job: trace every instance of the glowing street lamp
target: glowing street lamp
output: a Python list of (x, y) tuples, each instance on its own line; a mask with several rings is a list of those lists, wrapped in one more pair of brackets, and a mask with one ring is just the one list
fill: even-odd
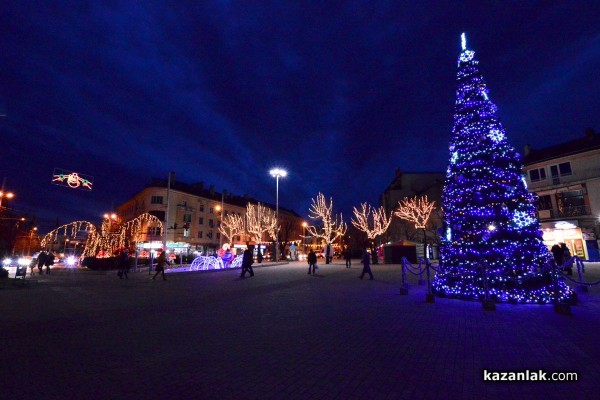
[(308, 225), (307, 222), (304, 221), (302, 224), (303, 230), (303, 246), (304, 252), (306, 255), (306, 243), (305, 236), (306, 229)]
[(278, 183), (280, 177), (287, 177), (287, 171), (283, 169), (278, 168), (270, 169), (270, 175), (276, 178), (276, 237), (275, 254), (275, 258), (276, 262), (279, 261), (279, 233), (278, 212), (278, 189), (279, 185)]
[(8, 200), (13, 198), (14, 197), (14, 193), (12, 192), (8, 192), (0, 191), (0, 208), (2, 205), (3, 199), (5, 198)]
[[(223, 208), (221, 205), (217, 205), (216, 204), (215, 209), (220, 216), (219, 221), (219, 226), (222, 225), (223, 217)], [(223, 248), (222, 247), (222, 237), (223, 235), (219, 233), (219, 249)]]

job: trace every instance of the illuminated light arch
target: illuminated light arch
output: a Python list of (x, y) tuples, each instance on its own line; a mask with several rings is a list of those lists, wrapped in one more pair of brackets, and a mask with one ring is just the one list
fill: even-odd
[[(192, 271), (206, 270), (213, 269), (226, 269), (225, 264), (226, 265), (220, 257), (208, 256), (197, 256), (192, 262), (190, 269)], [(242, 262), (243, 256), (236, 256), (232, 262), (230, 263), (228, 268), (240, 268)]]
[(122, 224), (116, 232), (111, 232), (111, 222), (107, 219), (104, 220), (99, 230), (91, 222), (85, 221), (76, 221), (61, 226), (46, 234), (42, 240), (41, 247), (45, 248), (57, 240), (59, 235), (76, 238), (78, 232), (83, 231), (87, 233), (83, 253), (83, 257), (91, 257), (96, 256), (101, 253), (108, 257), (111, 256), (113, 251), (135, 242), (139, 242), (139, 237), (145, 227), (152, 225), (163, 230), (163, 223), (156, 217), (148, 213), (145, 213), (127, 222)]
[(86, 232), (88, 239), (90, 234), (94, 235), (96, 228), (91, 222), (85, 221), (75, 221), (56, 228), (44, 236), (41, 242), (41, 248), (46, 248), (51, 244), (58, 239), (58, 235), (65, 236), (69, 236), (72, 238), (76, 238), (78, 232), (82, 231)]
[(151, 214), (147, 213), (143, 213), (137, 217), (127, 222), (122, 225), (123, 234), (127, 237), (129, 237), (131, 242), (138, 242), (140, 234), (142, 234), (144, 228), (149, 226), (160, 227), (160, 231), (163, 232), (163, 225), (162, 221), (155, 216)]

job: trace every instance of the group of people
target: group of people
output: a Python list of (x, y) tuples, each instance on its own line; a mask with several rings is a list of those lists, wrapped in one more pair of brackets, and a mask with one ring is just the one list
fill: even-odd
[[(54, 265), (54, 261), (55, 255), (50, 251), (46, 252), (41, 250), (37, 258), (37, 267), (39, 271), (39, 275), (43, 273), (43, 267), (46, 266), (46, 274), (50, 273), (51, 266)], [(31, 263), (31, 272), (33, 276), (33, 274), (36, 263)]]
[[(550, 251), (552, 253), (557, 266), (559, 267), (568, 262), (572, 257), (571, 253), (569, 249), (565, 243), (561, 242), (553, 245)], [(572, 262), (570, 264), (563, 268), (567, 273), (567, 275), (572, 275)]]
[[(370, 268), (371, 262), (371, 256), (368, 249), (365, 249), (361, 262), (363, 265), (363, 269), (361, 274), (359, 278), (362, 280), (365, 274), (369, 274), (371, 280), (374, 280), (373, 275)], [(307, 261), (309, 266), (308, 270), (308, 274), (315, 274), (316, 269), (318, 269), (317, 262), (317, 257), (315, 252), (312, 249), (307, 256)], [(348, 248), (344, 253), (344, 258), (346, 262), (346, 268), (351, 268), (351, 253)], [(325, 260), (328, 261), (328, 259)]]

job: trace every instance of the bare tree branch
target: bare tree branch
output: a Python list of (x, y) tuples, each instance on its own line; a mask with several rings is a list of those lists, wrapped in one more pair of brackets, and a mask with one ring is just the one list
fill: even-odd
[(246, 231), (248, 234), (255, 242), (260, 243), (264, 233), (268, 233), (271, 238), (275, 240), (276, 238), (276, 216), (274, 211), (264, 206), (260, 203), (256, 205), (248, 203), (246, 213)]
[(399, 202), (398, 209), (393, 213), (400, 218), (414, 223), (416, 228), (425, 229), (427, 222), (434, 207), (435, 201), (429, 202), (426, 195), (419, 198), (416, 196), (412, 199), (406, 198)]
[(318, 229), (316, 226), (307, 226), (307, 232), (314, 237), (323, 239), (327, 244), (331, 244), (339, 237), (345, 235), (348, 226), (343, 222), (343, 218), (342, 214), (336, 215), (332, 217), (333, 202), (331, 197), (329, 205), (327, 203), (323, 194), (319, 192), (316, 200), (311, 198), (312, 202), (309, 212), (309, 218), (316, 220), (321, 220), (322, 228)]
[(219, 228), (219, 232), (231, 242), (233, 242), (235, 236), (239, 235), (245, 232), (244, 219), (239, 215), (231, 213), (227, 215), (223, 220)]
[[(353, 210), (355, 218), (351, 220), (352, 224), (358, 229), (366, 233), (369, 240), (373, 240), (378, 236), (384, 234), (388, 228), (392, 220), (393, 214), (387, 215), (384, 207), (382, 206), (378, 209), (365, 202), (361, 204), (361, 208), (360, 212), (355, 206)], [(369, 224), (371, 220), (373, 224)]]

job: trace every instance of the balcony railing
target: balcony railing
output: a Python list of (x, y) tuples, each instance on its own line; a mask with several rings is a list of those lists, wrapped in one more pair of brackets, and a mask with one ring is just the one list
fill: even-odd
[(560, 210), (551, 210), (551, 218), (564, 218), (571, 217), (586, 216), (591, 215), (591, 211), (589, 205), (582, 205), (580, 206), (567, 206)]

